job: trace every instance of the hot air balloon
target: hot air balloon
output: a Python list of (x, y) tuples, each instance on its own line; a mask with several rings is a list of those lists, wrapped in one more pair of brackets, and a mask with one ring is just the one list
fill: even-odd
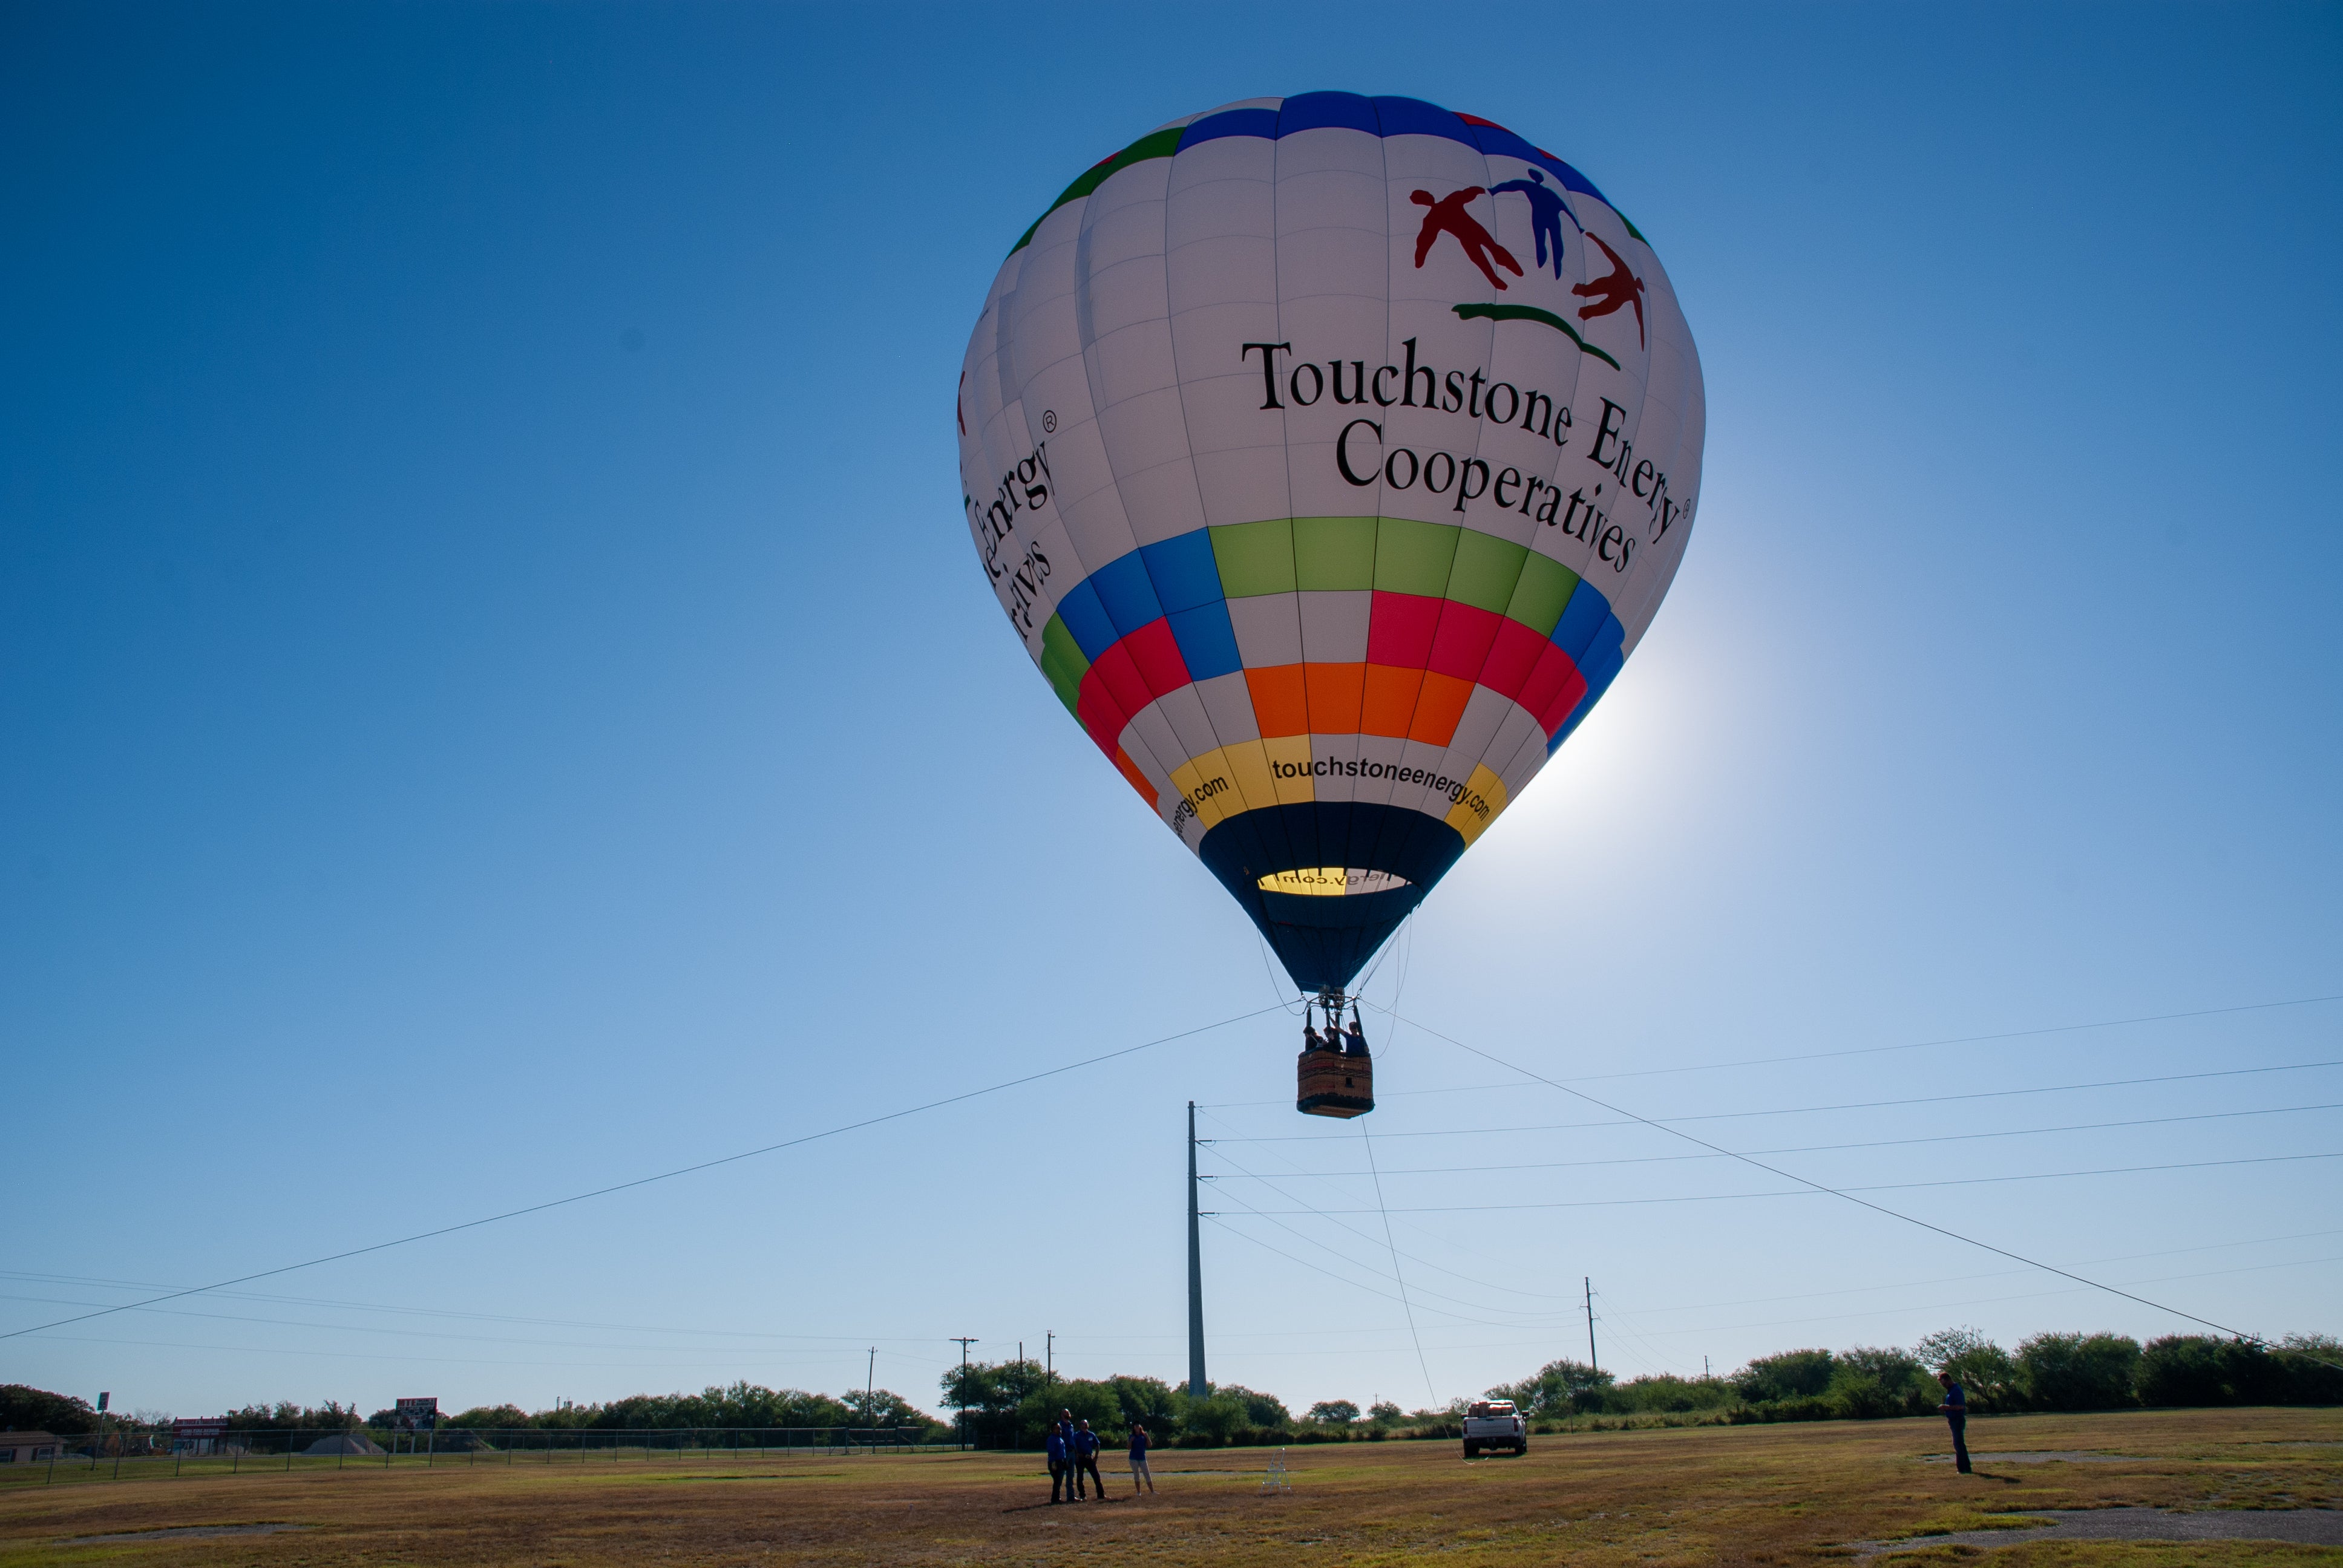
[[(1315, 93), (1243, 101), (1165, 125), (1090, 166), (1016, 240), (993, 282), (963, 359), (957, 409), (965, 518), (1001, 608), (1059, 699), (1127, 783), (1232, 894), (1332, 1029), (1360, 969), (1600, 701), (1650, 622), (1680, 562), (1697, 507), (1705, 407), (1697, 354), (1666, 276), (1643, 235), (1574, 167), (1497, 124), (1409, 98)], [(1299, 1108), (1340, 1116), (1373, 1109), (1371, 1061), (1357, 1049), (1302, 1053)]]

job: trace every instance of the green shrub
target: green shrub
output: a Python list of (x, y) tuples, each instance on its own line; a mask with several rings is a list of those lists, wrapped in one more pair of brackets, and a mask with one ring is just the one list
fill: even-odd
[(2057, 1411), (2090, 1411), (2124, 1408), (2137, 1403), (2134, 1391), (2143, 1354), (2137, 1341), (2115, 1334), (2044, 1333), (2021, 1342), (2016, 1359), (2027, 1402), (2036, 1409)]
[(1835, 1360), (1827, 1350), (1813, 1349), (1789, 1352), (1753, 1360), (1730, 1380), (1740, 1396), (1753, 1404), (1822, 1395), (1830, 1383)]

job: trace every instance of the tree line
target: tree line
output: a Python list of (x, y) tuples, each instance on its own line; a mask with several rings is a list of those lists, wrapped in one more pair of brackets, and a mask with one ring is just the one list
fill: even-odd
[[(2199, 1335), (2164, 1336), (2146, 1342), (2107, 1332), (2035, 1334), (2008, 1352), (1970, 1328), (1931, 1333), (1911, 1348), (1799, 1349), (1755, 1359), (1729, 1374), (1693, 1379), (1661, 1373), (1624, 1380), (1569, 1358), (1551, 1362), (1521, 1382), (1489, 1388), (1486, 1397), (1513, 1400), (1537, 1423), (1612, 1417), (1739, 1422), (1893, 1417), (1933, 1413), (1941, 1396), (1933, 1374), (1946, 1370), (1964, 1384), (1973, 1412), (2081, 1412), (2147, 1407), (2343, 1403), (2343, 1343), (2325, 1335), (2293, 1335), (2276, 1344)], [(888, 1389), (831, 1395), (747, 1383), (528, 1412), (510, 1403), (476, 1407), (443, 1419), (443, 1426), (477, 1430), (615, 1431), (699, 1428), (911, 1428), (931, 1442), (963, 1434), (980, 1448), (1037, 1448), (1063, 1409), (1118, 1443), (1140, 1422), (1158, 1444), (1193, 1446), (1454, 1437), (1470, 1399), (1410, 1412), (1389, 1402), (1322, 1401), (1297, 1417), (1278, 1397), (1235, 1383), (1212, 1383), (1201, 1398), (1152, 1376), (1065, 1379), (1028, 1359), (952, 1366), (940, 1379), (941, 1413), (930, 1413)], [(393, 1428), (394, 1408), (360, 1417), (356, 1404), (252, 1403), (226, 1412), (229, 1430), (328, 1432)], [(20, 1384), (0, 1385), (0, 1427), (81, 1436), (97, 1428), (97, 1414), (86, 1401)], [(106, 1415), (108, 1431), (167, 1432), (168, 1415)]]

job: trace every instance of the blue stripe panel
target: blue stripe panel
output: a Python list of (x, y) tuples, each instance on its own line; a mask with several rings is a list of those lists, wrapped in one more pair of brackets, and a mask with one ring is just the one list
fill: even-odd
[(1608, 654), (1601, 657), (1594, 668), (1581, 670), (1589, 681), (1588, 689), (1567, 720), (1561, 726), (1545, 749), (1550, 758), (1571, 735), (1601, 699), (1624, 665), (1624, 657), (1614, 647)]
[(1172, 612), (1167, 618), (1191, 678), (1197, 682), (1241, 670), (1242, 662), (1224, 599), (1217, 599), (1200, 607)]
[(1242, 108), (1202, 117), (1185, 127), (1179, 145), (1179, 151), (1201, 143), (1227, 136), (1254, 136), (1265, 139), (1276, 139), (1279, 111), (1269, 108)]
[(1354, 94), (1331, 92), (1318, 92), (1284, 98), (1279, 113), (1277, 134), (1280, 137), (1303, 130), (1321, 128), (1347, 128), (1379, 136), (1383, 134), (1373, 101)]
[(1201, 528), (1142, 548), (1140, 552), (1160, 603), (1168, 614), (1225, 599), (1208, 529)]
[(1140, 552), (1132, 550), (1091, 574), (1088, 581), (1120, 635), (1127, 635), (1162, 617), (1163, 613)]
[[(1599, 665), (1607, 659), (1613, 671), (1624, 659), (1620, 650), (1624, 642), (1624, 627), (1614, 615), (1610, 613), (1589, 643), (1587, 658)], [(1581, 661), (1582, 673), (1586, 673), (1586, 661)], [(1594, 683), (1594, 677), (1589, 674), (1590, 686)]]
[(1582, 578), (1550, 638), (1554, 644), (1564, 650), (1584, 671), (1586, 649), (1611, 610), (1606, 599), (1592, 584)]
[(1471, 131), (1450, 111), (1420, 100), (1396, 96), (1379, 96), (1373, 100), (1383, 136), (1429, 135), (1461, 141), (1470, 141)]
[(1086, 659), (1095, 662), (1119, 638), (1113, 624), (1099, 599), (1091, 579), (1087, 579), (1067, 593), (1057, 606), (1057, 613), (1073, 637)]
[(1580, 171), (1501, 126), (1467, 125), (1452, 112), (1422, 101), (1393, 95), (1370, 99), (1341, 93), (1315, 93), (1285, 99), (1282, 109), (1254, 108), (1235, 109), (1202, 117), (1185, 127), (1178, 146), (1180, 150), (1211, 140), (1234, 136), (1274, 139), (1299, 130), (1336, 126), (1380, 136), (1430, 135), (1455, 141), (1488, 154), (1511, 156), (1538, 165), (1554, 175), (1565, 189), (1587, 195), (1610, 204)]

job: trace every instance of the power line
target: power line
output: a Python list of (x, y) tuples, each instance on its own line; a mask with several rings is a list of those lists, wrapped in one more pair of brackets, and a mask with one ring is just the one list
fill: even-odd
[[(2343, 1102), (2309, 1106), (2288, 1107), (2052, 1127), (1755, 1150), (1748, 1152), (1760, 1155), (1853, 1151), (1935, 1143), (2160, 1125), (2215, 1120), (2343, 1109)], [(1400, 1168), (1392, 1172), (1394, 1176), (1424, 1174), (1491, 1173), (1640, 1164), (1714, 1161), (1725, 1156), (1704, 1153), (1671, 1156), (1615, 1157), (1584, 1161), (1528, 1162), (1457, 1167)], [(1318, 1179), (1343, 1179), (1370, 1174), (1362, 1171), (1296, 1171), (1292, 1175)]]
[[(1863, 1048), (1631, 1070), (1548, 1081), (1555, 1084), (1600, 1082), (1652, 1076), (1725, 1070), (1971, 1044), (1991, 1043), (2052, 1035), (2308, 1006), (2343, 1000), (2343, 993), (2151, 1015), (2146, 1015)], [(1513, 1087), (1496, 1083), (1390, 1093), (1384, 1099), (1409, 1094), (1473, 1092)], [(1280, 1104), (1273, 1101), (1228, 1102), (1203, 1109), (1222, 1109)], [(1391, 1008), (1369, 1002), (1398, 1021), (1408, 1021), (1395, 1012), (1396, 1000)]]
[(1266, 1008), (982, 1088), (737, 1153), (481, 1218), (165, 1294), (23, 1329), (0, 1332), (0, 1340), (40, 1332), (77, 1322), (377, 1252), (592, 1200), (798, 1147), (1061, 1075), (1252, 1019), (1281, 1008)]
[[(1277, 1186), (1274, 1179), (1249, 1171), (1232, 1157), (1216, 1150), (1217, 1156), (1222, 1162), (1235, 1167), (1242, 1178), (1258, 1181), (1280, 1196), (1309, 1211), (1331, 1220), (1336, 1227), (1373, 1244), (1373, 1238), (1356, 1227), (1345, 1223), (1326, 1211), (1311, 1206), (1307, 1201)], [(1529, 1292), (1466, 1275), (1412, 1253), (1398, 1255), (1442, 1273), (1484, 1290), (1494, 1290), (1534, 1299), (1562, 1300), (1544, 1292)], [(1468, 1302), (1437, 1292), (1425, 1292), (1418, 1285), (1418, 1293), (1430, 1294), (1440, 1300), (1455, 1301), (1482, 1309), (1515, 1313), (1518, 1310), (1497, 1307), (1483, 1302)], [(1357, 1267), (1369, 1267), (1340, 1252), (1279, 1222), (1281, 1228)], [(1267, 1215), (1232, 1193), (1231, 1198), (1251, 1213)]]
[[(1393, 1279), (1400, 1288), (1402, 1301), (1426, 1386), (1428, 1398), (1436, 1402), (1438, 1396), (1432, 1382), (1414, 1321), (1413, 1304), (1407, 1301), (1407, 1290), (1395, 1245), (1392, 1238), (1389, 1215), (1383, 1202), (1379, 1176), (1374, 1176), (1378, 1210), (1382, 1214), (1386, 1244), (1393, 1261)], [(1363, 1122), (1361, 1131), (1372, 1175), (1374, 1164), (1372, 1148), (1372, 1138)]]
[(1615, 1115), (1629, 1116), (1718, 1153), (1726, 1153), (1768, 1173), (1944, 1236), (2111, 1293), (2238, 1338), (2267, 1343), (2258, 1337), (2090, 1279), (1871, 1201), (1845, 1190), (1835, 1188), (1706, 1141), (1696, 1135), (1639, 1117), (1635, 1113), (1524, 1068), (1412, 1020), (1402, 1020), (1488, 1061), (1587, 1101)]
[[(2074, 1171), (1838, 1187), (1832, 1187), (1790, 1172), (1771, 1171), (1783, 1179), (1801, 1183), (1797, 1190), (1756, 1192), (1673, 1195), (1662, 1197), (1519, 1203), (1420, 1206), (1388, 1211), (1396, 1213), (1443, 1213), (1519, 1211), (1735, 1201), (1825, 1194), (1843, 1197), (1854, 1193), (2163, 1171), (2343, 1158), (2343, 1151)], [(1378, 1210), (1310, 1210), (1286, 1211), (1256, 1210), (1256, 1213), (1308, 1212), (1322, 1214), (1374, 1213)], [(1948, 1231), (1956, 1239), (1997, 1251), (2002, 1250)], [(2030, 1259), (2018, 1259), (2036, 1267), (2062, 1271)], [(1735, 1154), (1730, 1156), (1756, 1165), (1749, 1156)], [(1911, 1219), (1911, 1223), (1939, 1229), (1924, 1221)], [(1896, 1219), (1910, 1218), (1881, 1209)]]
[[(2342, 1060), (2157, 1076), (1883, 1101), (1716, 1112), (1663, 1118), (1644, 1117), (1628, 1113), (1614, 1121), (1397, 1132), (1385, 1137), (1476, 1136), (1521, 1132), (1585, 1130), (1614, 1126), (1642, 1125), (1668, 1130), (1680, 1123), (1950, 1103), (1993, 1098), (2007, 1098), (2343, 1067)], [(1335, 1141), (1326, 1134), (1312, 1135), (1268, 1135), (1217, 1141), (1237, 1142)], [(1576, 1095), (1564, 1081), (1541, 1078), (1537, 1081)], [(1605, 1103), (1580, 1094), (1597, 1105)]]

